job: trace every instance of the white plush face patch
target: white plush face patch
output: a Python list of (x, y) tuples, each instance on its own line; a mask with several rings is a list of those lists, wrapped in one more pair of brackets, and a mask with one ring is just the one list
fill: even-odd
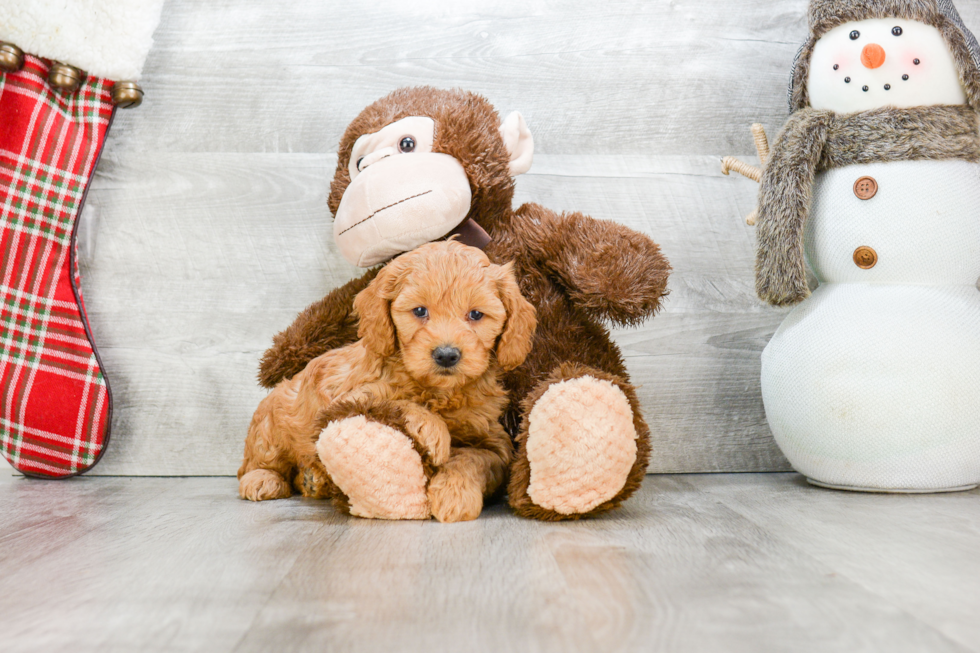
[(920, 106), (965, 104), (967, 100), (955, 63), (946, 43), (937, 29), (916, 21), (893, 18), (849, 22), (832, 29), (817, 41), (811, 58), (808, 85), (810, 106), (845, 114), (887, 106), (906, 108)]
[(335, 215), (334, 238), (342, 254), (353, 264), (366, 267), (383, 262), (398, 254), (445, 235), (464, 220), (470, 208), (471, 192), (465, 170), (453, 156), (433, 152), (435, 121), (430, 117), (414, 116), (395, 121), (376, 132), (362, 135), (355, 141), (348, 169), (351, 179)]
[(353, 147), (349, 168), (351, 180), (355, 179), (358, 174), (370, 165), (384, 158), (401, 154), (418, 154), (432, 152), (435, 124), (434, 119), (427, 117), (407, 117), (386, 126), (377, 132), (363, 135), (356, 140)]

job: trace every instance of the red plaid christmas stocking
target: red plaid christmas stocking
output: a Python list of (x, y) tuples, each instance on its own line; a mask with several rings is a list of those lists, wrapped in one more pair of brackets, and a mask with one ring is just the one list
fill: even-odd
[(72, 0), (68, 2), (29, 0), (22, 2), (0, 2), (0, 451), (15, 468), (28, 475), (56, 479), (88, 471), (101, 457), (109, 440), (112, 405), (110, 390), (86, 315), (77, 260), (76, 239), (79, 216), (114, 113), (114, 107), (138, 106), (143, 94), (134, 80), (140, 76), (161, 14), (163, 0)]
[(66, 93), (54, 89), (48, 81), (50, 61), (27, 55), (21, 71), (0, 74), (0, 449), (13, 466), (25, 474), (49, 477), (64, 477), (84, 472), (97, 462), (110, 438), (111, 394), (86, 317), (80, 284), (75, 243), (79, 215), (113, 115), (112, 82), (88, 76), (77, 90)]

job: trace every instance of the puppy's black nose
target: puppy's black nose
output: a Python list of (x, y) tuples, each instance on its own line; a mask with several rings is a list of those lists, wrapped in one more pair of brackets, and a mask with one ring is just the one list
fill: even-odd
[(440, 346), (433, 350), (432, 357), (439, 366), (446, 368), (450, 368), (457, 364), (461, 357), (461, 352), (458, 348), (447, 346)]

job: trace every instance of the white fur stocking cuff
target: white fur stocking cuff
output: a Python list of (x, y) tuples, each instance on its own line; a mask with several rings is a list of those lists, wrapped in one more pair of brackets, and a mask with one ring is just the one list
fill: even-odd
[(163, 0), (0, 0), (0, 41), (12, 43), (25, 52), (71, 65), (96, 76), (114, 80), (138, 80), (145, 60), (152, 44), (152, 35), (159, 22)]

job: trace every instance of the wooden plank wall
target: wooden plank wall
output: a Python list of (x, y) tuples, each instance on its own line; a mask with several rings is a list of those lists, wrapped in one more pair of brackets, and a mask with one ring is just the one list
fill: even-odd
[[(785, 88), (791, 61), (806, 32), (804, 0), (616, 0), (604, 2), (531, 0), (377, 0), (362, 2), (211, 0), (168, 0), (142, 82), (148, 96), (142, 108), (118, 113), (84, 212), (80, 244), (85, 299), (115, 398), (112, 444), (95, 474), (227, 474), (237, 470), (247, 421), (264, 392), (254, 382), (257, 360), (275, 332), (286, 326), (300, 309), (357, 273), (335, 252), (325, 200), (340, 134), (362, 107), (400, 85), (458, 86), (483, 93), (503, 112), (521, 110), (535, 135), (535, 167), (518, 181), (518, 199), (622, 222), (657, 239), (675, 268), (665, 312), (639, 329), (617, 331), (655, 437), (652, 472), (787, 470), (767, 428), (759, 392), (759, 354), (784, 314), (758, 303), (752, 291), (754, 234), (743, 218), (754, 207), (755, 183), (719, 174), (720, 156), (754, 154), (748, 127), (757, 120), (775, 132), (786, 118)], [(966, 22), (980, 28), (980, 6), (959, 2)]]

